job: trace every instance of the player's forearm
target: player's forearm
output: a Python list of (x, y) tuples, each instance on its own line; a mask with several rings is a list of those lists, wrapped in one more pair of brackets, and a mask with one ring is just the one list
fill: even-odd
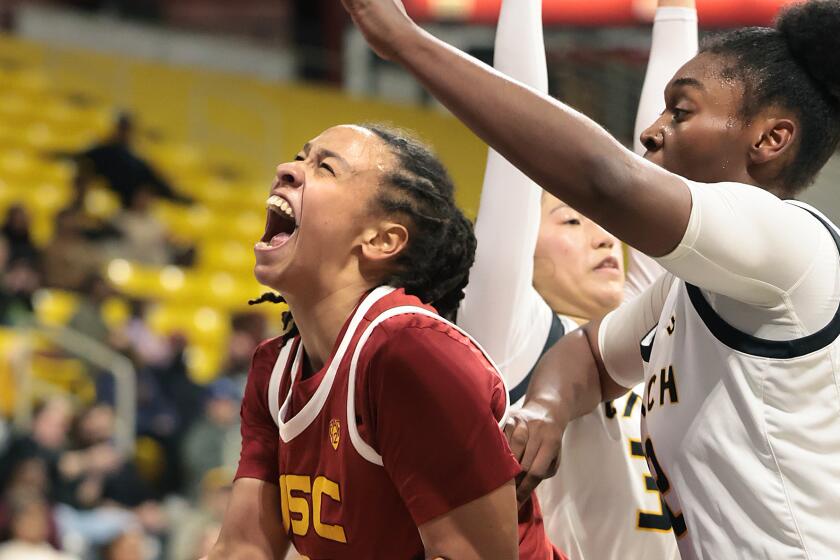
[[(531, 328), (534, 317), (530, 311), (533, 307), (533, 256), (537, 241), (540, 218), (541, 189), (494, 150), (489, 150), (475, 232), (478, 243), (474, 263), (458, 317), (458, 323), (474, 336), (498, 363), (507, 364), (511, 356), (507, 353), (524, 345), (517, 337), (529, 336), (536, 331)], [(547, 72), (542, 30), (541, 0), (505, 0), (501, 9), (495, 43), (494, 65), (496, 69), (542, 92), (547, 91)]]
[(289, 541), (283, 527), (278, 486), (253, 478), (239, 478), (234, 482), (231, 496), (221, 529), (219, 539), (208, 556), (208, 560), (267, 560), (284, 557), (289, 547)]
[(565, 424), (594, 410), (601, 402), (615, 398), (628, 391), (614, 383), (606, 372), (597, 350), (598, 326), (599, 321), (596, 320), (564, 336), (544, 355), (538, 364), (532, 377), (526, 397), (526, 405), (531, 403), (540, 405), (559, 421)]
[[(415, 29), (395, 45), (393, 56), (406, 67), (446, 106), (469, 127), (538, 184), (628, 242), (649, 254), (662, 255), (670, 251), (682, 237), (685, 225), (679, 204), (674, 204), (673, 197), (683, 197), (682, 204), (690, 208), (687, 194), (674, 191), (667, 178), (657, 176), (667, 174), (636, 158), (593, 121), (565, 105), (507, 78), (419, 29)], [(638, 228), (639, 220), (652, 223), (651, 228)]]

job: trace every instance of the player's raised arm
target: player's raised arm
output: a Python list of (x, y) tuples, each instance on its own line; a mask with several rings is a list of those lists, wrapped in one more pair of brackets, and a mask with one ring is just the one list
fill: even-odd
[[(663, 93), (667, 85), (678, 69), (696, 55), (698, 50), (698, 23), (695, 0), (659, 0), (653, 22), (651, 46), (634, 128), (634, 152), (642, 156), (646, 150), (641, 139), (643, 132), (656, 121), (666, 108)], [(625, 288), (625, 298), (636, 297), (657, 279), (665, 270), (652, 258), (629, 246), (625, 263), (626, 277)]]
[[(567, 106), (504, 76), (476, 60), (431, 36), (413, 23), (396, 0), (343, 0), (344, 4), (372, 47), (382, 56), (399, 62), (462, 121), (538, 184), (636, 248), (654, 256), (666, 255), (683, 239), (691, 207), (691, 195), (686, 185), (676, 176), (634, 155), (594, 122)], [(638, 228), (641, 221), (650, 227)]]
[[(477, 244), (475, 261), (470, 271), (470, 280), (458, 313), (458, 323), (480, 342), (498, 364), (516, 398), (521, 397), (525, 387), (517, 389), (539, 356), (549, 332), (552, 319), (552, 310), (534, 288), (534, 253), (539, 232), (542, 189), (491, 148), (488, 156), (475, 232)], [(547, 92), (548, 82), (542, 27), (541, 0), (505, 0), (502, 5), (495, 41), (494, 65), (498, 70), (542, 92)]]

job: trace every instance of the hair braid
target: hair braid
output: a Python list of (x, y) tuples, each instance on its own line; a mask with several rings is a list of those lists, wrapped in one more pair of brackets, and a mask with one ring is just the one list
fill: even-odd
[(384, 212), (402, 214), (410, 220), (408, 245), (397, 257), (395, 270), (384, 280), (387, 284), (398, 287), (432, 305), (443, 315), (452, 315), (464, 295), (463, 290), (467, 283), (469, 271), (474, 259), (476, 241), (471, 224), (456, 205), (454, 198), (454, 185), (444, 166), (428, 148), (402, 131), (379, 125), (361, 125), (386, 143), (397, 159), (396, 169), (388, 173), (376, 202)]

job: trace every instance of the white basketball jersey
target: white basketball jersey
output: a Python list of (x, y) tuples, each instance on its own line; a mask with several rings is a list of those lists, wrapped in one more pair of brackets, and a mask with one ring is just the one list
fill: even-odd
[[(649, 473), (640, 436), (641, 404), (641, 385), (623, 396), (570, 423), (563, 437), (563, 455), (556, 475), (540, 484), (537, 489), (547, 534), (554, 544), (568, 555), (571, 560), (615, 560), (632, 559), (669, 560), (678, 558), (677, 546), (654, 479)], [(561, 316), (567, 333), (578, 326)]]
[[(795, 559), (824, 560), (840, 558), (840, 331), (840, 310), (823, 330), (798, 340), (776, 342), (756, 338), (730, 327), (708, 304), (704, 291), (675, 279), (656, 328), (643, 340), (642, 353), (647, 359), (642, 405), (642, 438), (649, 465), (672, 516), (682, 559)], [(832, 225), (826, 223), (840, 249), (840, 236)]]

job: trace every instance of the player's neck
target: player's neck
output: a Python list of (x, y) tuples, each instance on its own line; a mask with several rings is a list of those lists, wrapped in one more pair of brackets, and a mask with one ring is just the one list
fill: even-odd
[(313, 372), (320, 370), (329, 359), (340, 331), (361, 298), (371, 287), (365, 282), (342, 286), (320, 293), (312, 293), (298, 296), (284, 294), (301, 337), (305, 351)]

